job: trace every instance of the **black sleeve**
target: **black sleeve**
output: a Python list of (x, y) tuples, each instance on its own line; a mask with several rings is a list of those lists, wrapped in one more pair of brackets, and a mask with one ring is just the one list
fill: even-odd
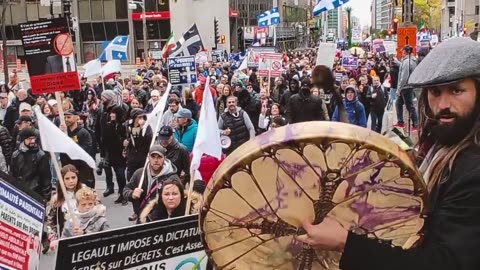
[[(141, 177), (143, 168), (135, 171), (130, 180), (126, 185), (123, 190), (122, 194), (124, 198), (130, 201), (134, 200), (132, 198), (133, 189), (134, 191), (138, 186), (139, 182)], [(143, 191), (146, 192), (148, 191)]]
[(82, 127), (78, 133), (78, 143), (80, 147), (88, 153), (90, 154), (92, 152), (93, 142), (90, 133), (85, 129), (83, 128)]
[(12, 138), (10, 135), (10, 134), (6, 128), (0, 126), (0, 145), (1, 143), (2, 152), (5, 158), (7, 165), (10, 165), (10, 163), (12, 156), (12, 152), (13, 148), (12, 147), (13, 143), (12, 142)]
[[(397, 247), (391, 247), (390, 245), (350, 233), (347, 240), (340, 264), (340, 268), (344, 270), (358, 270), (362, 269), (377, 270), (387, 269), (392, 270), (423, 270), (427, 269), (444, 270), (452, 270), (456, 269), (467, 270), (475, 270), (480, 269), (480, 256), (476, 255), (480, 247), (480, 169), (472, 169), (478, 165), (473, 165), (474, 161), (470, 161), (471, 166), (462, 166), (458, 169), (457, 176), (452, 175), (447, 182), (446, 187), (442, 187), (442, 194), (438, 198), (434, 210), (428, 218), (429, 229), (423, 243), (418, 247), (407, 250)], [(461, 162), (468, 163), (465, 159)]]
[(189, 156), (188, 151), (181, 151), (180, 157), (181, 163), (181, 168), (178, 169), (183, 171), (185, 173), (181, 180), (184, 185), (188, 182), (190, 181), (190, 160)]
[(50, 200), (52, 187), (51, 180), (51, 176), (50, 165), (49, 160), (50, 162), (49, 155), (45, 154), (42, 156), (38, 165), (39, 179), (38, 187), (43, 198), (48, 201)]

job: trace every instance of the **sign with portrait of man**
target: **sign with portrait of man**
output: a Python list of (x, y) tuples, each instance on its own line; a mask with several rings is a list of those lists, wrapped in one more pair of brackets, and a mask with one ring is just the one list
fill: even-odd
[(55, 19), (24, 23), (20, 25), (23, 46), (32, 88), (33, 94), (48, 93), (56, 91), (64, 91), (79, 90), (80, 86), (72, 39), (69, 33), (67, 22), (65, 18), (55, 18)]

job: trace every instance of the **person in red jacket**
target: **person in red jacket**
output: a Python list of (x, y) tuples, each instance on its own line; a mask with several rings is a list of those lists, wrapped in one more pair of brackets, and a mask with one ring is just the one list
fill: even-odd
[[(193, 92), (195, 102), (201, 107), (202, 106), (203, 96), (203, 92), (205, 88), (206, 80), (206, 78), (205, 77), (201, 77), (200, 80), (200, 85), (196, 87), (194, 93)], [(217, 94), (214, 88), (210, 85), (209, 84), (210, 91), (214, 100), (214, 104), (217, 96)]]

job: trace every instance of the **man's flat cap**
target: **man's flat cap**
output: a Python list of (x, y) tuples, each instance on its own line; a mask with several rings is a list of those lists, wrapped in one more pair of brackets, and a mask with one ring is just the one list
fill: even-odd
[(415, 69), (412, 73), (409, 79), (408, 84), (414, 87), (427, 87), (437, 85), (451, 84), (466, 78), (480, 76), (480, 43), (473, 40), (467, 37), (460, 37), (447, 40), (441, 43), (431, 51)]

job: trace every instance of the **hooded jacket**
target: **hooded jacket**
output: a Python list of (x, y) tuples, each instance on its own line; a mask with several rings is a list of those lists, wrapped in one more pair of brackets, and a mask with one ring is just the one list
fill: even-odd
[[(367, 128), (367, 122), (366, 118), (365, 109), (363, 105), (358, 99), (356, 92), (355, 91), (355, 96), (353, 100), (349, 102), (346, 98), (343, 102), (346, 112), (348, 116), (349, 123), (355, 125)], [(338, 105), (333, 114), (332, 121), (334, 121), (339, 122)]]
[(176, 140), (180, 143), (184, 145), (189, 153), (192, 152), (198, 128), (197, 123), (194, 119), (191, 119), (191, 121), (188, 125), (184, 127), (178, 126), (176, 130), (175, 130), (173, 134)]
[(304, 87), (296, 94), (291, 97), (288, 105), (290, 113), (290, 123), (297, 123), (309, 121), (317, 121), (324, 120), (324, 114), (322, 108), (322, 101), (320, 97), (314, 96), (310, 94), (310, 88)]
[[(107, 222), (106, 215), (106, 207), (101, 204), (97, 204), (89, 211), (84, 213), (80, 213), (77, 211), (75, 211), (79, 221), (79, 226), (83, 231), (86, 234), (108, 230), (110, 228)], [(71, 219), (68, 219), (65, 223), (62, 233), (61, 238), (65, 238), (75, 236), (73, 232), (73, 223)]]
[(124, 198), (128, 199), (129, 201), (133, 201), (132, 196), (134, 188), (137, 188), (140, 182), (142, 174), (143, 173), (144, 180), (141, 188), (143, 191), (140, 197), (136, 200), (139, 204), (140, 212), (151, 199), (155, 197), (162, 183), (163, 182), (169, 179), (176, 179), (180, 181), (180, 179), (177, 174), (177, 170), (170, 160), (165, 159), (164, 164), (161, 171), (158, 175), (154, 176), (148, 176), (151, 174), (146, 170), (150, 168), (143, 167), (135, 171), (129, 182), (126, 185), (122, 193)]
[(174, 138), (173, 140), (166, 148), (167, 151), (166, 158), (171, 161), (173, 165), (177, 168), (177, 175), (181, 177), (182, 171), (184, 174), (181, 178), (184, 185), (190, 180), (190, 162), (188, 150), (185, 146), (181, 144)]

